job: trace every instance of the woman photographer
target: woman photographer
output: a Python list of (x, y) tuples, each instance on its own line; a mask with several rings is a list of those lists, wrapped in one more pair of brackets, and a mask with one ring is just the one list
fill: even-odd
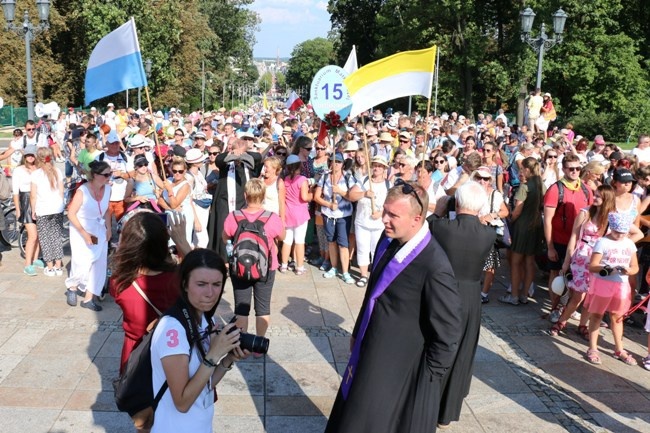
[[(232, 324), (228, 324), (219, 332), (214, 332), (215, 326), (211, 321), (221, 299), (226, 278), (226, 267), (224, 261), (213, 251), (205, 249), (195, 249), (185, 257), (180, 267), (180, 298), (176, 306), (189, 316), (184, 324), (171, 315), (163, 316), (156, 327), (151, 342), (151, 355), (153, 382), (153, 389), (159, 390), (166, 380), (169, 388), (163, 395), (157, 408), (151, 432), (156, 433), (187, 431), (196, 432), (211, 432), (214, 413), (215, 387), (236, 362), (244, 358), (248, 354), (239, 348), (240, 331)], [(198, 342), (188, 342), (186, 326), (191, 326), (189, 334), (200, 336)]]

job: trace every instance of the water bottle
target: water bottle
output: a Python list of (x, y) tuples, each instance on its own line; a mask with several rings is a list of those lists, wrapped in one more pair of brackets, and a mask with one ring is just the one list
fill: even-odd
[(228, 240), (226, 246), (226, 251), (227, 257), (231, 257), (233, 253), (234, 247), (232, 243), (232, 240)]

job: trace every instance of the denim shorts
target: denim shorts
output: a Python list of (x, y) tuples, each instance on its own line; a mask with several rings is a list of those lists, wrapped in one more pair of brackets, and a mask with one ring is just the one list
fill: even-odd
[(336, 242), (338, 246), (346, 248), (349, 247), (348, 235), (349, 235), (352, 223), (352, 216), (349, 216), (341, 218), (330, 218), (324, 215), (323, 214), (325, 232), (328, 242)]

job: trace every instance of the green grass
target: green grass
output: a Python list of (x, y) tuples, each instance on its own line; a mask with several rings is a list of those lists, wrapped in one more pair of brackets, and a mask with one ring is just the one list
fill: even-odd
[(0, 138), (12, 138), (12, 132), (0, 132)]

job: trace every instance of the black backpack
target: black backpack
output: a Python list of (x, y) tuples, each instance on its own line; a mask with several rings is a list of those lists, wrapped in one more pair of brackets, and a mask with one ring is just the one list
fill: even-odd
[[(166, 380), (154, 397), (151, 358), (151, 340), (159, 320), (151, 331), (145, 335), (129, 356), (123, 374), (113, 383), (115, 401), (118, 409), (123, 412), (127, 412), (131, 417), (150, 408), (155, 412), (156, 408), (168, 387)], [(190, 346), (190, 356), (193, 343), (198, 341), (196, 334), (197, 332), (192, 324), (190, 314), (183, 300), (179, 300), (179, 302), (162, 315), (176, 318), (184, 326)], [(207, 322), (212, 324), (211, 318), (206, 315)], [(202, 349), (201, 344), (197, 346)]]
[(233, 213), (237, 225), (237, 229), (233, 238), (233, 252), (229, 259), (229, 266), (231, 277), (247, 281), (253, 282), (257, 281), (266, 282), (270, 271), (271, 254), (271, 250), (268, 239), (265, 232), (265, 225), (271, 216), (271, 212), (265, 211), (254, 221), (249, 221), (241, 210), (237, 210)]

